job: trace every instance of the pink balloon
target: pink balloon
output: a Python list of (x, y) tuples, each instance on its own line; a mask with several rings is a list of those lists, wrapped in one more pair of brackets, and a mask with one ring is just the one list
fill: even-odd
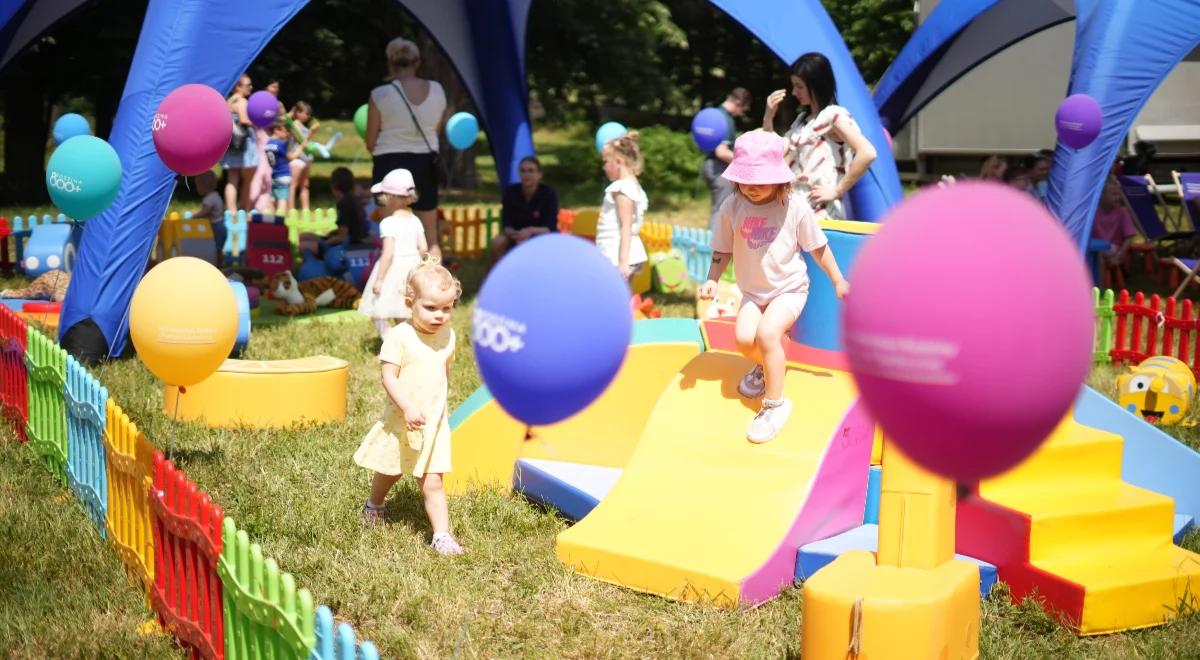
[(961, 482), (972, 482), (1011, 469), (1035, 450), (1068, 412), (1089, 370), (1093, 333), (1092, 283), (1078, 249), (1057, 220), (1029, 195), (995, 183), (969, 182), (946, 188), (929, 188), (905, 200), (888, 215), (881, 231), (862, 248), (850, 278), (852, 290), (845, 304), (843, 334), (847, 354), (862, 397), (889, 436), (905, 454), (929, 470)]
[(232, 117), (225, 99), (220, 93), (208, 86), (199, 84), (188, 84), (175, 89), (160, 104), (154, 119), (152, 130), (155, 147), (161, 159), (171, 170), (186, 176), (194, 176), (210, 169), (218, 162), (230, 144), (232, 133)]

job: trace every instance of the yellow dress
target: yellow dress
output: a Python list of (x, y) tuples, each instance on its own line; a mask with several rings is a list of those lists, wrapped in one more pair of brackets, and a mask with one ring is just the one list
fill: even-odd
[(409, 322), (403, 322), (390, 329), (385, 337), (378, 360), (400, 366), (398, 381), (402, 395), (424, 414), (425, 424), (420, 430), (408, 431), (403, 413), (389, 398), (381, 420), (368, 432), (354, 455), (354, 461), (363, 468), (387, 475), (411, 474), (418, 478), (427, 473), (441, 474), (451, 471), (450, 427), (447, 406), (447, 367), (453, 356), (456, 338), (453, 329), (446, 327), (434, 334), (419, 333)]

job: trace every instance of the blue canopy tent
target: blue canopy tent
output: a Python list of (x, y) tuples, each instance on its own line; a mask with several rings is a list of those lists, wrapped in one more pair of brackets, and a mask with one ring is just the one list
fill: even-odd
[(90, 0), (7, 0), (0, 3), (0, 70), (4, 69), (14, 58), (35, 41), (45, 35), (62, 19), (92, 1)]
[[(203, 83), (225, 92), (273, 37), (308, 0), (151, 0), (110, 140), (120, 157), (125, 172), (120, 193), (110, 209), (87, 224), (60, 327), (60, 340), (73, 354), (94, 357), (119, 353), (126, 344), (126, 316), (132, 293), (145, 268), (159, 223), (173, 190), (174, 177), (157, 158), (148, 128), (155, 109), (167, 93), (185, 83)], [(451, 60), (480, 113), (480, 121), (487, 132), (502, 184), (514, 180), (519, 159), (534, 152), (526, 107), (528, 95), (524, 70), (524, 43), (531, 0), (398, 0), (431, 34)], [(820, 51), (830, 58), (839, 83), (839, 101), (851, 111), (869, 140), (882, 146), (886, 140), (866, 87), (836, 29), (818, 0), (782, 3), (777, 0), (711, 0), (765, 42), (780, 57), (789, 63), (806, 51)], [(882, 149), (867, 176), (850, 192), (850, 206), (857, 218), (876, 221), (903, 195), (890, 151)], [(35, 7), (53, 9), (38, 19), (36, 35), (0, 43), (15, 53), (87, 0), (38, 0)], [(21, 21), (21, 36), (34, 32), (32, 0), (11, 16)], [(805, 40), (795, 39), (804, 25)]]
[(880, 114), (891, 131), (898, 132), (923, 108), (952, 84), (988, 59), (1012, 45), (1047, 29), (1075, 18), (1074, 0), (942, 0), (909, 40), (876, 86), (873, 97)]
[(1103, 128), (1096, 140), (1085, 148), (1077, 150), (1058, 144), (1050, 177), (1048, 204), (1081, 246), (1081, 250), (1086, 249), (1096, 209), (1104, 183), (1121, 143), (1136, 117), (1155, 90), (1172, 69), (1200, 44), (1200, 3), (1194, 0), (1077, 0), (1078, 15), (1069, 94), (1088, 94), (1100, 104), (1103, 114)]

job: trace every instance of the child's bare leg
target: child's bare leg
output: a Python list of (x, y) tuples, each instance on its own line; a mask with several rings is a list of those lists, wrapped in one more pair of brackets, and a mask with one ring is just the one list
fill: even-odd
[(449, 534), (448, 507), (446, 495), (443, 488), (442, 475), (435, 473), (429, 473), (418, 479), (424, 498), (424, 504), (434, 535)]
[(400, 479), (402, 475), (388, 475), (376, 472), (373, 478), (368, 503), (375, 508), (382, 508), (386, 499), (387, 495), (396, 482)]
[(758, 324), (755, 342), (762, 355), (766, 385), (764, 395), (766, 399), (775, 400), (782, 398), (786, 368), (786, 359), (783, 341), (784, 336), (795, 323), (798, 317), (795, 301), (788, 298), (793, 294), (786, 294), (773, 301), (762, 314), (761, 320)]
[(757, 364), (763, 364), (763, 357), (756, 340), (760, 323), (763, 318), (764, 312), (758, 305), (750, 301), (746, 301), (741, 307), (737, 315), (735, 325), (735, 338), (738, 349), (746, 358)]

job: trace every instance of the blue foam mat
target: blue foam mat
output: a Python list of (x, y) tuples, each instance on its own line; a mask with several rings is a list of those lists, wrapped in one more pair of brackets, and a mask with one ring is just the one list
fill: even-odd
[[(797, 556), (795, 576), (797, 580), (806, 580), (846, 551), (857, 550), (878, 551), (878, 525), (866, 524), (838, 535), (802, 546)], [(985, 597), (997, 580), (997, 571), (994, 565), (972, 557), (956, 554), (956, 559), (973, 563), (979, 566), (980, 574), (980, 589), (981, 597)]]
[(615, 468), (540, 459), (520, 459), (514, 469), (513, 487), (530, 499), (540, 502), (557, 510), (565, 517), (573, 521), (579, 521), (588, 514), (611, 489), (623, 472), (620, 468)]

